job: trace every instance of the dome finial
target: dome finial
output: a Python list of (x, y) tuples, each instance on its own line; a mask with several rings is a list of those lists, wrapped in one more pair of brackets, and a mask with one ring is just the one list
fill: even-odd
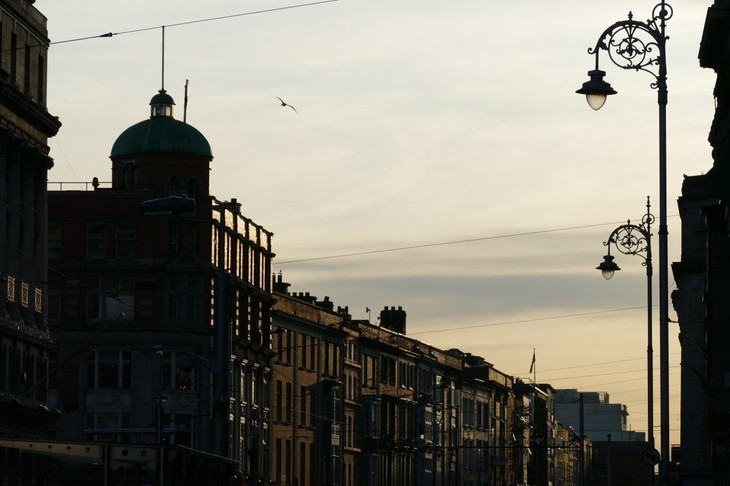
[(175, 103), (172, 97), (166, 93), (165, 89), (161, 89), (150, 101), (151, 111), (150, 117), (159, 117), (164, 116), (173, 118), (173, 107)]

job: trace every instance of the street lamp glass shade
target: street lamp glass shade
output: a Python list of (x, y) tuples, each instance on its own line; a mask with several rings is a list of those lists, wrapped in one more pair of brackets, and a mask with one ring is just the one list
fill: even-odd
[(610, 255), (605, 255), (603, 261), (595, 268), (601, 271), (603, 276), (606, 280), (610, 280), (613, 276), (615, 272), (621, 270), (620, 268), (613, 260), (614, 257)]
[(605, 72), (597, 69), (588, 72), (590, 79), (584, 83), (580, 89), (575, 92), (579, 94), (584, 94), (589, 105), (592, 109), (597, 111), (602, 107), (606, 100), (608, 95), (612, 95), (617, 93), (608, 82), (604, 81)]
[(598, 111), (605, 103), (607, 99), (607, 96), (602, 94), (586, 94), (586, 100), (589, 105), (594, 111)]

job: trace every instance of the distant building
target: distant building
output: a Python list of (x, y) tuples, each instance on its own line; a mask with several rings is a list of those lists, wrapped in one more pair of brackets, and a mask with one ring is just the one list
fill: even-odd
[(0, 17), (3, 27), (0, 31), (0, 198), (6, 207), (0, 214), (0, 485), (39, 484), (47, 472), (47, 461), (2, 446), (2, 439), (31, 438), (47, 438), (53, 433), (57, 411), (53, 411), (47, 393), (49, 373), (55, 350), (47, 325), (47, 291), (46, 242), (47, 206), (46, 181), (53, 162), (49, 156), (48, 139), (57, 133), (61, 125), (58, 119), (49, 113), (46, 106), (48, 38), (46, 19), (28, 0), (5, 0), (0, 3)]
[(629, 415), (626, 405), (610, 403), (609, 396), (607, 392), (580, 392), (575, 389), (558, 389), (555, 393), (555, 413), (559, 423), (572, 427), (575, 431), (580, 431), (580, 398), (582, 394), (583, 401), (584, 435), (589, 436), (593, 442), (606, 441), (609, 433), (614, 441), (639, 442), (645, 442), (645, 432), (629, 431), (627, 419)]
[(625, 404), (611, 404), (607, 392), (580, 392), (575, 389), (560, 389), (555, 391), (555, 411), (558, 422), (564, 426), (570, 427), (580, 438), (582, 421), (583, 435), (589, 439), (592, 445), (592, 454), (591, 458), (592, 472), (586, 476), (595, 481), (587, 484), (606, 485), (615, 484), (639, 486), (649, 484), (654, 474), (654, 466), (644, 461), (644, 453), (651, 447), (645, 440), (645, 433), (628, 430), (627, 423), (628, 412)]

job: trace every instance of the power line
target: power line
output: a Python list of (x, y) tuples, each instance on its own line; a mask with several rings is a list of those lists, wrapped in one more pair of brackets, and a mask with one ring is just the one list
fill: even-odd
[(402, 251), (432, 247), (460, 244), (481, 241), (527, 236), (580, 229), (610, 225), (621, 224), (621, 222), (609, 222), (607, 223), (601, 223), (542, 230), (524, 232), (457, 240), (442, 242), (428, 243), (408, 246), (348, 253), (317, 257), (306, 258), (276, 262), (276, 264), (280, 265), (313, 261), (342, 258), (367, 255), (390, 252)]
[(48, 47), (52, 45), (57, 45), (104, 38), (110, 38), (121, 35), (137, 33), (153, 30), (190, 25), (194, 24), (224, 20), (240, 17), (306, 7), (335, 2), (339, 0), (322, 0), (319, 1), (260, 10), (239, 13), (222, 16), (185, 21), (166, 25), (140, 28), (116, 32), (111, 31), (96, 35), (67, 39), (45, 43), (41, 43), (33, 45), (27, 45), (4, 49), (0, 50), (2, 52), (16, 51), (38, 47)]
[(559, 319), (579, 317), (616, 312), (620, 312), (641, 309), (645, 309), (647, 306), (638, 306), (634, 307), (630, 307), (592, 311), (587, 312), (534, 318), (510, 321), (506, 321), (493, 323), (477, 324), (468, 326), (454, 327), (425, 331), (411, 332), (410, 335), (439, 333), (470, 329), (500, 326), (504, 325), (525, 323)]
[[(607, 222), (541, 230), (471, 238), (466, 239), (429, 243), (398, 247), (339, 254), (274, 262), (277, 265), (281, 265), (314, 261), (343, 258), (368, 255), (382, 253), (402, 251), (434, 247), (468, 243), (475, 242), (535, 235), (559, 232), (621, 224), (625, 224), (624, 220), (617, 222)], [(672, 218), (677, 215), (671, 215)]]
[(189, 25), (230, 19), (240, 17), (274, 12), (312, 6), (335, 2), (339, 0), (321, 0), (321, 1), (277, 7), (273, 8), (214, 17), (192, 20), (169, 24), (162, 26), (147, 27), (115, 32), (109, 32), (97, 35), (64, 40), (60, 41), (50, 42), (49, 45), (53, 45), (69, 43), (101, 38), (110, 38), (114, 36), (136, 33), (165, 28), (177, 27)]
[[(579, 365), (548, 369), (539, 370), (543, 373), (573, 369), (578, 368), (583, 368), (593, 366), (601, 366), (609, 364), (613, 364), (633, 361), (646, 360), (646, 357), (641, 357), (637, 358), (631, 358), (627, 359), (617, 360), (595, 363), (591, 363)], [(682, 353), (672, 353), (673, 356), (677, 356)]]

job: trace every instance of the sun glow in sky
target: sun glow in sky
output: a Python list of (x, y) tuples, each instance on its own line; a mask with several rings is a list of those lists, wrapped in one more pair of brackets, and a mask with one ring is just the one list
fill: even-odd
[[(501, 371), (527, 379), (533, 348), (537, 351), (537, 380), (561, 388), (608, 392), (613, 403), (627, 404), (631, 429), (646, 431), (646, 279), (640, 258), (620, 255), (615, 259), (623, 270), (608, 283), (595, 268), (606, 251), (603, 243), (618, 224), (641, 221), (647, 196), (658, 201), (658, 131), (656, 95), (649, 74), (623, 71), (601, 58), (607, 79), (618, 92), (600, 112), (593, 112), (576, 92), (595, 62), (587, 52), (604, 29), (633, 10), (636, 20), (649, 18), (654, 2), (585, 0), (504, 2), (427, 0), (344, 0), (261, 13), (254, 12), (301, 4), (268, 0), (173, 0), (106, 2), (39, 0), (34, 5), (47, 16), (52, 45), (49, 53), (48, 108), (64, 125), (49, 144), (55, 163), (49, 180), (84, 183), (92, 179), (111, 180), (109, 150), (121, 131), (148, 116), (148, 102), (162, 85), (162, 25), (166, 26), (164, 86), (176, 101), (177, 119), (183, 118), (185, 82), (189, 80), (187, 120), (207, 137), (213, 149), (212, 192), (221, 199), (238, 198), (244, 214), (274, 233), (275, 266), (295, 292), (304, 291), (347, 307), (354, 318), (375, 318), (384, 306), (402, 306), (408, 313), (407, 334), (444, 349), (455, 347), (483, 357)], [(680, 260), (680, 223), (675, 206), (684, 174), (699, 175), (713, 166), (707, 136), (714, 111), (714, 73), (699, 67), (697, 56), (708, 1), (677, 2), (668, 25), (668, 156), (670, 261)], [(679, 441), (679, 351), (676, 323), (670, 330), (672, 444)], [(655, 424), (659, 425), (658, 343), (655, 339)], [(116, 36), (67, 42), (110, 32)], [(280, 107), (279, 96), (298, 110)]]

